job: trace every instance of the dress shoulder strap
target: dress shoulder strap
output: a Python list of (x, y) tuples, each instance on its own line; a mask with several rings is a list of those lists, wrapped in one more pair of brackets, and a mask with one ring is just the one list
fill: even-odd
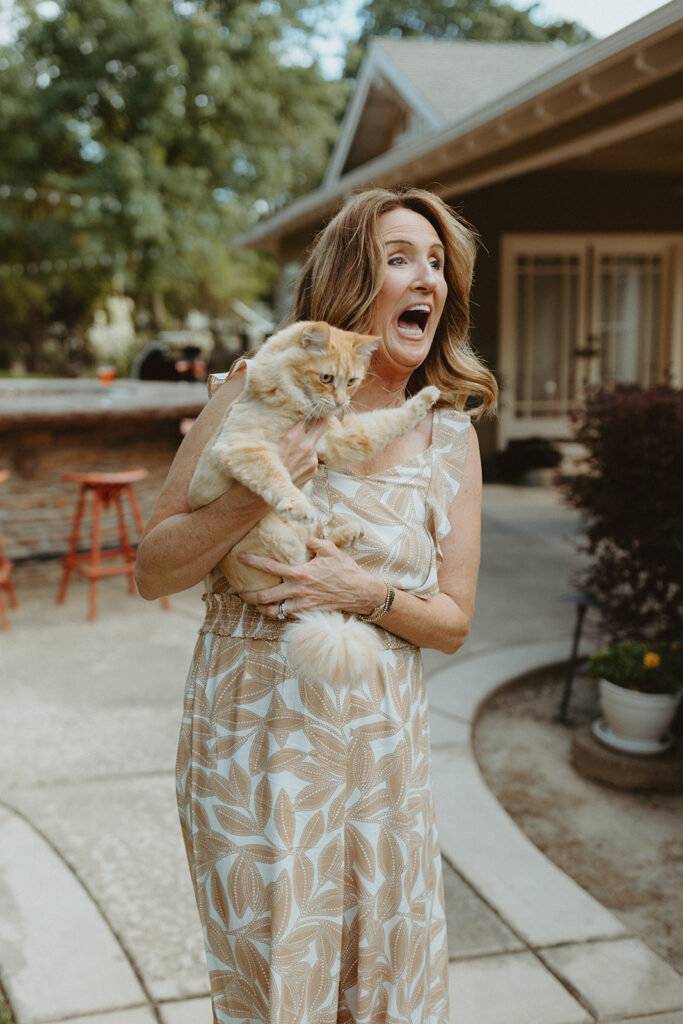
[(452, 408), (447, 407), (435, 410), (433, 424), (431, 454), (431, 475), (427, 498), (428, 517), (433, 534), (437, 543), (450, 532), (449, 511), (459, 489), (469, 442), (471, 421), (468, 415)]
[(233, 363), (228, 371), (224, 373), (213, 373), (208, 376), (207, 384), (209, 399), (220, 389), (227, 380), (243, 366), (247, 367), (247, 361), (245, 357), (241, 356)]

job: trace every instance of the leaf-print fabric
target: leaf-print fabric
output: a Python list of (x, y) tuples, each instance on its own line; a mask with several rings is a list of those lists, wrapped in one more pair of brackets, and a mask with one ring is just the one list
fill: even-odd
[[(419, 649), (379, 628), (383, 649), (380, 677), (339, 693), (313, 680), (296, 679), (288, 668), (281, 623), (264, 618), (229, 592), (223, 575), (214, 573), (207, 579), (206, 612), (187, 682), (177, 765), (178, 807), (205, 939), (215, 1021), (224, 1024), (445, 1024), (448, 1020), (446, 932), (439, 845), (432, 799), (426, 692)], [(361, 517), (365, 533), (353, 557), (384, 579), (423, 597), (435, 592), (440, 540), (448, 531), (447, 512), (459, 485), (470, 419), (451, 410), (435, 412), (431, 446), (423, 455), (372, 478), (320, 471), (309, 490), (316, 505), (336, 518)]]

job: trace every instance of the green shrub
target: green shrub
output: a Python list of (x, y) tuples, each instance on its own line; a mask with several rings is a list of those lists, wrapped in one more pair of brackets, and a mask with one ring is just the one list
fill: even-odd
[(575, 419), (576, 437), (587, 449), (587, 472), (564, 482), (568, 501), (584, 513), (586, 541), (584, 548), (592, 561), (579, 582), (597, 603), (605, 632), (612, 639), (674, 640), (683, 634), (683, 391), (663, 386), (646, 389), (635, 386), (621, 386), (613, 390), (596, 391)]

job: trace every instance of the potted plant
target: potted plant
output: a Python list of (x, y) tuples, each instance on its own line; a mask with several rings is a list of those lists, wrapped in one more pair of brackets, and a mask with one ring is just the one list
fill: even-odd
[[(605, 722), (594, 723), (594, 730), (602, 741), (636, 753), (654, 753), (666, 748), (671, 739), (661, 740), (677, 710), (683, 679), (683, 475), (680, 471), (680, 454), (683, 449), (683, 391), (663, 385), (646, 389), (633, 385), (594, 391), (575, 418), (575, 437), (587, 451), (584, 472), (563, 482), (569, 502), (583, 512), (587, 565), (578, 582), (597, 608), (601, 630), (609, 645), (591, 659), (591, 671), (599, 679)], [(634, 717), (652, 718), (652, 704), (660, 704), (665, 724), (641, 725), (632, 733)], [(617, 725), (613, 715), (615, 702), (622, 707)], [(673, 733), (679, 729), (680, 714), (674, 720)]]
[(628, 640), (616, 642), (594, 654), (590, 660), (591, 674), (599, 681), (601, 705), (605, 719), (594, 724), (594, 731), (600, 739), (612, 746), (635, 753), (655, 753), (665, 749), (674, 741), (667, 731), (677, 711), (683, 691), (683, 641), (660, 642)]

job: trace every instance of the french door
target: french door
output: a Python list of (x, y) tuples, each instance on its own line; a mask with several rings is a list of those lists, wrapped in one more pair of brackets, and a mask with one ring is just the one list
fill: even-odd
[(681, 237), (672, 235), (617, 235), (607, 236), (569, 235), (512, 235), (504, 237), (501, 269), (500, 368), (503, 379), (500, 440), (536, 434), (559, 437), (567, 435), (567, 415), (581, 403), (590, 385), (635, 382), (647, 386), (681, 374)]

